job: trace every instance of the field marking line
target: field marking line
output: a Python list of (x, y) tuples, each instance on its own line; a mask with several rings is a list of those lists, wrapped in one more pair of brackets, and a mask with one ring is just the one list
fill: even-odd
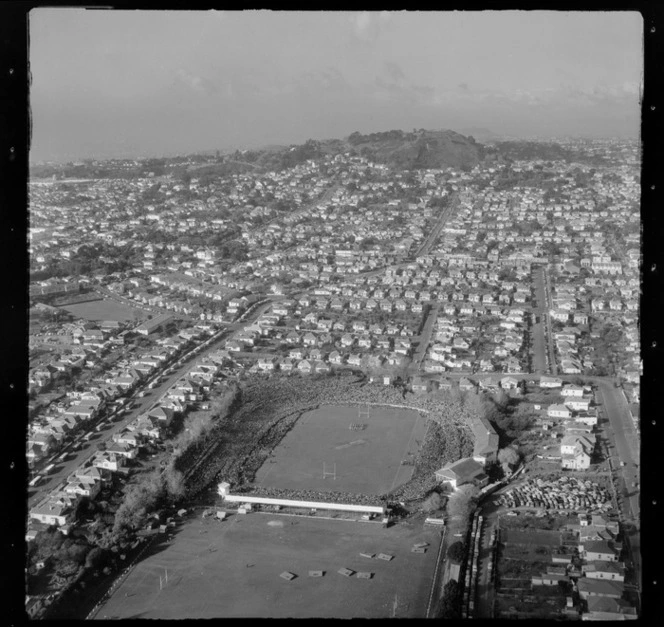
[(402, 468), (401, 462), (406, 458), (406, 453), (408, 452), (419, 421), (422, 417), (418, 412), (415, 424), (413, 425), (409, 439), (403, 454), (402, 455), (399, 460), (399, 463), (391, 486), (389, 492), (393, 490), (399, 474)]

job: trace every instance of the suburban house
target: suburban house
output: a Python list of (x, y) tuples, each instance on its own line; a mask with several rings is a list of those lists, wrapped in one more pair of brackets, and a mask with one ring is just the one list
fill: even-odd
[(585, 576), (592, 579), (602, 579), (623, 582), (625, 577), (625, 567), (622, 562), (608, 561), (591, 561), (581, 567)]
[(636, 608), (632, 606), (626, 601), (612, 597), (600, 596), (588, 596), (586, 602), (588, 611), (582, 614), (581, 619), (586, 620), (608, 621), (623, 620), (637, 620), (637, 615)]
[(595, 561), (610, 561), (614, 562), (618, 561), (618, 551), (605, 540), (598, 541), (585, 541), (581, 544), (579, 544), (579, 552), (588, 562)]
[(62, 526), (74, 520), (75, 507), (67, 503), (60, 503), (56, 501), (47, 500), (30, 509), (30, 518), (37, 520), (42, 523), (49, 525)]
[(411, 386), (414, 393), (424, 393), (428, 392), (430, 388), (429, 381), (418, 376), (414, 376), (412, 380)]
[(575, 411), (587, 411), (589, 410), (592, 399), (591, 397), (569, 397), (564, 401), (564, 405)]
[(578, 580), (577, 584), (579, 595), (583, 600), (587, 600), (592, 597), (607, 597), (615, 599), (621, 599), (624, 592), (624, 583), (617, 581), (612, 581), (600, 580), (583, 577)]
[(550, 417), (567, 418), (571, 418), (572, 414), (571, 410), (567, 406), (563, 405), (554, 404), (549, 406), (547, 410), (547, 415)]
[(577, 440), (574, 445), (571, 452), (565, 453), (561, 453), (561, 464), (563, 469), (578, 470), (585, 470), (589, 468), (592, 457), (592, 449), (584, 444), (583, 440)]
[(571, 384), (566, 384), (561, 388), (560, 394), (565, 397), (583, 397), (585, 391), (583, 387)]
[(540, 379), (540, 387), (545, 388), (562, 388), (562, 380), (554, 377), (542, 376)]

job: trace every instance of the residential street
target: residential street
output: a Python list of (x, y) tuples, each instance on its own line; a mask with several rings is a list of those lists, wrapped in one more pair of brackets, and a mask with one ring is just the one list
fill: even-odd
[[(81, 465), (97, 451), (96, 445), (102, 442), (109, 442), (113, 435), (121, 431), (141, 414), (158, 405), (157, 401), (196, 363), (189, 360), (194, 354), (195, 346), (185, 355), (177, 359), (184, 362), (179, 366), (174, 366), (174, 372), (166, 377), (163, 382), (151, 390), (147, 390), (147, 383), (160, 374), (153, 375), (142, 383), (144, 384), (128, 399), (134, 401), (134, 405), (120, 421), (111, 423), (107, 422), (99, 432), (92, 431), (93, 435), (88, 442), (81, 440), (81, 450), (73, 451), (72, 444), (65, 446), (59, 453), (70, 451), (70, 456), (68, 460), (60, 464), (56, 464), (56, 470), (52, 475), (44, 477), (43, 481), (28, 500), (28, 508), (35, 505), (77, 468)], [(196, 361), (217, 350), (221, 341), (229, 339), (230, 335), (256, 319), (271, 306), (272, 301), (256, 307), (253, 311), (246, 312), (247, 317), (241, 322), (234, 323), (219, 331), (207, 347), (197, 353)], [(145, 386), (146, 394), (143, 398), (138, 398), (137, 393)], [(278, 296), (272, 300), (279, 300)]]
[[(615, 475), (619, 477), (619, 497), (628, 507), (622, 506), (623, 522), (627, 531), (625, 535), (627, 543), (631, 549), (635, 577), (640, 589), (641, 584), (640, 513), (640, 461), (639, 440), (628, 409), (622, 390), (615, 388), (610, 382), (599, 380), (598, 384), (597, 397), (602, 405), (602, 418), (608, 421), (610, 428), (604, 428), (610, 442), (610, 463)], [(624, 467), (619, 466), (621, 461), (625, 463)]]
[(416, 350), (409, 365), (409, 371), (412, 373), (416, 373), (420, 368), (430, 342), (432, 334), (434, 329), (440, 306), (437, 304), (431, 307), (419, 338), (419, 342)]
[[(533, 346), (535, 371), (539, 372), (557, 374), (557, 370), (553, 340), (551, 333), (551, 322), (549, 314), (549, 309), (551, 300), (548, 285), (548, 279), (545, 268), (541, 266), (534, 271), (534, 283), (536, 306), (532, 310), (533, 315), (538, 316), (539, 322), (533, 325)], [(539, 370), (543, 366), (545, 370)]]

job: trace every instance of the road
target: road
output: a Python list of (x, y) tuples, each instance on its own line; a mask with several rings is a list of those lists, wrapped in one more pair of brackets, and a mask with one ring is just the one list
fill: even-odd
[(427, 348), (430, 342), (439, 310), (439, 304), (430, 307), (427, 318), (420, 333), (418, 346), (408, 367), (408, 371), (412, 373), (416, 372), (420, 369), (422, 361), (426, 353)]
[[(147, 389), (147, 383), (156, 376), (163, 375), (163, 371), (153, 374), (128, 398), (136, 403), (121, 421), (110, 423), (106, 422), (100, 432), (92, 431), (93, 435), (89, 442), (82, 441), (80, 451), (73, 451), (71, 443), (63, 448), (58, 454), (69, 451), (70, 459), (60, 464), (56, 464), (57, 471), (45, 479), (28, 500), (28, 508), (32, 507), (44, 498), (82, 464), (96, 453), (98, 443), (111, 441), (113, 435), (121, 431), (141, 414), (157, 406), (160, 398), (202, 358), (218, 349), (221, 342), (255, 320), (277, 300), (284, 297), (274, 296), (267, 303), (257, 304), (243, 315), (241, 319), (219, 331), (214, 335), (206, 348), (195, 353), (197, 346), (189, 350), (185, 355), (178, 357), (175, 363), (182, 362), (179, 366), (175, 365), (174, 373), (166, 376), (163, 382), (152, 390)], [(146, 396), (140, 399), (136, 394), (145, 388)]]
[[(626, 542), (630, 549), (634, 573), (637, 584), (641, 588), (640, 510), (640, 462), (639, 439), (634, 425), (629, 413), (629, 409), (622, 390), (615, 387), (606, 380), (598, 382), (597, 398), (601, 401), (602, 425), (606, 434), (609, 440), (610, 465), (615, 476), (619, 478), (619, 485), (618, 489), (622, 521), (626, 529)], [(622, 468), (620, 462), (625, 462)]]
[(454, 213), (458, 207), (459, 203), (458, 194), (454, 194), (448, 205), (441, 210), (441, 214), (438, 220), (423, 243), (417, 250), (414, 256), (416, 258), (421, 255), (426, 255), (429, 251), (436, 240), (439, 236), (442, 230), (449, 219)]
[[(532, 313), (539, 317), (540, 322), (533, 325), (533, 340), (534, 362), (536, 366), (536, 371), (540, 373), (540, 368), (544, 364), (545, 368), (543, 372), (550, 372), (555, 375), (557, 374), (557, 367), (554, 348), (549, 311), (551, 301), (548, 276), (544, 267), (540, 266), (535, 271), (535, 291), (536, 305), (532, 309)], [(543, 353), (547, 351), (548, 357)]]

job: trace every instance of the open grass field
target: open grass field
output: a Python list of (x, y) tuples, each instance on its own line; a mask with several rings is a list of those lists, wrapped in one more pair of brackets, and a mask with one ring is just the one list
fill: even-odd
[[(253, 513), (245, 516), (233, 514), (223, 522), (197, 517), (185, 523), (177, 532), (171, 543), (163, 543), (149, 550), (96, 615), (95, 619), (130, 618), (173, 619), (227, 617), (326, 617), (330, 618), (375, 617), (424, 617), (440, 540), (439, 531), (398, 525), (385, 530), (380, 524)], [(370, 579), (343, 576), (337, 572), (342, 568), (374, 574)], [(361, 552), (390, 554), (394, 556), (391, 561), (360, 556)], [(412, 546), (419, 542), (429, 542), (425, 555), (411, 552)], [(163, 575), (168, 568), (168, 585), (159, 591), (159, 575)], [(286, 570), (297, 576), (289, 581), (279, 576)], [(325, 571), (322, 577), (309, 577), (309, 570)]]
[(62, 306), (62, 308), (68, 311), (77, 317), (93, 321), (115, 320), (121, 322), (133, 320), (136, 313), (141, 319), (146, 317), (145, 312), (111, 300), (101, 300)]
[[(327, 491), (372, 494), (383, 494), (408, 481), (413, 474), (413, 466), (400, 464), (402, 460), (414, 459), (426, 432), (427, 420), (414, 411), (385, 407), (371, 407), (369, 417), (359, 416), (357, 407), (345, 406), (323, 406), (303, 415), (256, 474), (256, 483), (262, 486), (283, 489)], [(365, 430), (350, 430), (350, 424), (366, 424)], [(327, 476), (323, 479), (323, 463)], [(336, 469), (336, 478), (329, 475)]]
[(501, 534), (501, 540), (507, 544), (557, 547), (561, 545), (561, 535), (559, 531), (539, 530), (502, 529)]

